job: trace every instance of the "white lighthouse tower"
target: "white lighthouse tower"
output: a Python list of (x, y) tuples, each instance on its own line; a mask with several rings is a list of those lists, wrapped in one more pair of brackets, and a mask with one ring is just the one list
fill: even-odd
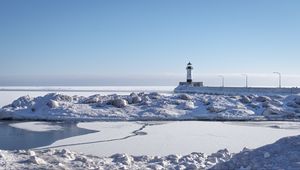
[(187, 83), (190, 84), (192, 83), (192, 70), (193, 68), (191, 63), (189, 62), (187, 65), (186, 69), (187, 71)]

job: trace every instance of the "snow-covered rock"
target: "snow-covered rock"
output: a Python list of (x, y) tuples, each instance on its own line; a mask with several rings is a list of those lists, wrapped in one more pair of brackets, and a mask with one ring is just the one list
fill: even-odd
[(300, 105), (300, 96), (299, 95), (295, 97), (294, 102), (299, 105)]
[(125, 165), (131, 165), (134, 159), (132, 159), (134, 158), (126, 154), (114, 154), (116, 155), (111, 155), (113, 156), (109, 157), (113, 159), (113, 162), (117, 163), (121, 163)]
[(51, 108), (55, 108), (59, 107), (59, 103), (58, 102), (54, 100), (50, 100), (47, 104), (48, 107)]
[(158, 93), (156, 92), (151, 92), (149, 95), (150, 98), (153, 99), (158, 99), (162, 96)]
[(194, 102), (191, 101), (187, 101), (182, 103), (181, 102), (180, 107), (185, 110), (190, 110), (195, 109), (195, 107)]
[(142, 102), (142, 98), (136, 94), (135, 93), (131, 93), (127, 98), (127, 102), (130, 104), (134, 104)]
[(300, 108), (300, 105), (292, 101), (290, 101), (285, 104), (289, 107), (297, 108)]
[(161, 95), (157, 93), (141, 93), (137, 94), (133, 93), (129, 95), (109, 95), (105, 96), (95, 95), (89, 97), (77, 96), (69, 96), (52, 93), (46, 95), (33, 98), (28, 96), (20, 97), (11, 104), (0, 109), (0, 119), (21, 119), (44, 120), (167, 120), (174, 119), (178, 120), (187, 119), (208, 119), (241, 120), (270, 120), (275, 119), (277, 120), (296, 119), (300, 118), (299, 112), (300, 106), (298, 103), (299, 95), (280, 96), (282, 97), (250, 95), (245, 96), (232, 95), (228, 96), (224, 95), (192, 94), (181, 94)]
[(226, 110), (226, 107), (224, 106), (216, 105), (212, 105), (208, 107), (207, 110), (213, 113), (217, 113), (222, 112)]
[(27, 95), (28, 96), (23, 96), (12, 102), (11, 106), (15, 108), (19, 107), (30, 106), (31, 106), (35, 103), (33, 102), (31, 97)]
[(255, 99), (257, 102), (266, 102), (271, 101), (271, 98), (267, 96), (260, 96)]
[(192, 97), (190, 95), (186, 94), (181, 94), (177, 97), (179, 97), (179, 99), (186, 100), (192, 100)]
[(112, 105), (116, 107), (121, 108), (125, 107), (129, 104), (128, 103), (125, 99), (115, 99), (112, 101)]
[(99, 103), (97, 102), (101, 101), (101, 95), (97, 94), (95, 95), (93, 95), (84, 100), (83, 103), (88, 104)]
[(38, 165), (42, 165), (47, 164), (45, 160), (42, 159), (37, 157), (38, 156), (30, 156), (30, 157), (29, 161), (33, 163)]
[(241, 96), (241, 97), (240, 101), (245, 104), (251, 103), (251, 99), (247, 96), (243, 96), (245, 95)]

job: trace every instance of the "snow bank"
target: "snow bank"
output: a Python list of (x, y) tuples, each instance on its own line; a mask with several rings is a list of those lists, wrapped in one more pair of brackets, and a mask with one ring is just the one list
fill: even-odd
[(180, 169), (206, 169), (218, 163), (223, 162), (228, 160), (233, 156), (226, 150), (221, 150), (211, 155), (207, 155), (202, 153), (192, 153), (188, 155), (180, 156), (182, 155), (170, 155), (162, 157), (158, 156), (133, 156), (125, 154), (115, 154), (109, 157), (100, 157), (88, 155), (81, 154), (67, 150), (68, 149), (63, 149), (59, 150), (51, 150), (29, 151), (25, 151), (21, 150), (17, 151), (0, 151), (0, 168), (2, 167), (6, 169), (103, 169), (107, 170), (114, 169)]
[(273, 144), (268, 145), (252, 150), (245, 149), (241, 152), (233, 156), (233, 157), (230, 161), (221, 163), (211, 168), (212, 170), (227, 169), (244, 169), (248, 170), (255, 169), (296, 169), (300, 169), (300, 136), (291, 137), (283, 138), (279, 140)]
[(237, 154), (231, 154), (225, 149), (209, 155), (195, 152), (187, 155), (149, 156), (134, 156), (126, 154), (115, 154), (109, 157), (100, 157), (82, 154), (70, 151), (66, 149), (53, 150), (53, 149), (35, 151), (31, 150), (26, 151), (22, 150), (14, 151), (6, 151), (0, 150), (0, 168), (7, 169), (106, 169), (156, 169), (209, 169), (213, 170), (236, 169), (244, 169), (248, 170), (255, 169), (300, 169), (300, 136), (283, 138), (272, 144), (261, 147), (253, 150), (245, 149)]
[(26, 96), (21, 97), (10, 104), (0, 109), (0, 119), (18, 119), (41, 120), (209, 120), (277, 120), (291, 120), (300, 118), (300, 95), (291, 95), (287, 96), (273, 95), (224, 95), (202, 94), (184, 94), (162, 95), (158, 93), (133, 93), (129, 95), (108, 95), (104, 96), (97, 94), (89, 97), (77, 96), (69, 96), (55, 93), (51, 93), (44, 96), (33, 98)]

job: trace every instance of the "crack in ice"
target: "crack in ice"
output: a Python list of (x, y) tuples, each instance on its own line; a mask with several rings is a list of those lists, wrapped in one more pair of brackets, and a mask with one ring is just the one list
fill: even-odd
[(56, 148), (72, 146), (83, 145), (99, 143), (110, 142), (115, 141), (119, 141), (124, 140), (137, 136), (143, 135), (147, 135), (147, 133), (146, 132), (142, 132), (142, 130), (144, 130), (147, 126), (151, 126), (155, 124), (143, 123), (139, 123), (143, 125), (138, 129), (135, 130), (130, 133), (132, 135), (124, 136), (126, 137), (117, 138), (102, 140), (88, 142), (74, 143), (61, 145), (46, 147), (39, 148), (37, 149), (33, 149), (36, 150), (51, 149)]

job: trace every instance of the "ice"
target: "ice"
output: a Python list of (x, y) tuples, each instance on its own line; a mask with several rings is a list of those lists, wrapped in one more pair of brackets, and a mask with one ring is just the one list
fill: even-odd
[[(116, 153), (127, 153), (133, 155), (138, 155), (165, 156), (171, 154), (187, 154), (195, 152), (213, 153), (219, 149), (226, 148), (231, 152), (239, 152), (245, 147), (253, 149), (273, 142), (280, 138), (288, 136), (299, 135), (300, 122), (249, 122), (249, 124), (241, 122), (228, 122), (226, 123), (218, 122), (180, 121), (178, 122), (141, 122), (137, 123), (133, 122), (85, 122), (79, 123), (78, 127), (98, 131), (100, 132), (59, 140), (48, 147), (58, 148), (67, 148), (79, 152), (101, 156), (109, 156)], [(147, 125), (141, 132), (146, 133), (140, 135), (134, 136), (132, 132), (142, 127), (144, 123)], [(275, 126), (282, 127), (277, 129)], [(129, 138), (125, 137), (132, 136)]]

